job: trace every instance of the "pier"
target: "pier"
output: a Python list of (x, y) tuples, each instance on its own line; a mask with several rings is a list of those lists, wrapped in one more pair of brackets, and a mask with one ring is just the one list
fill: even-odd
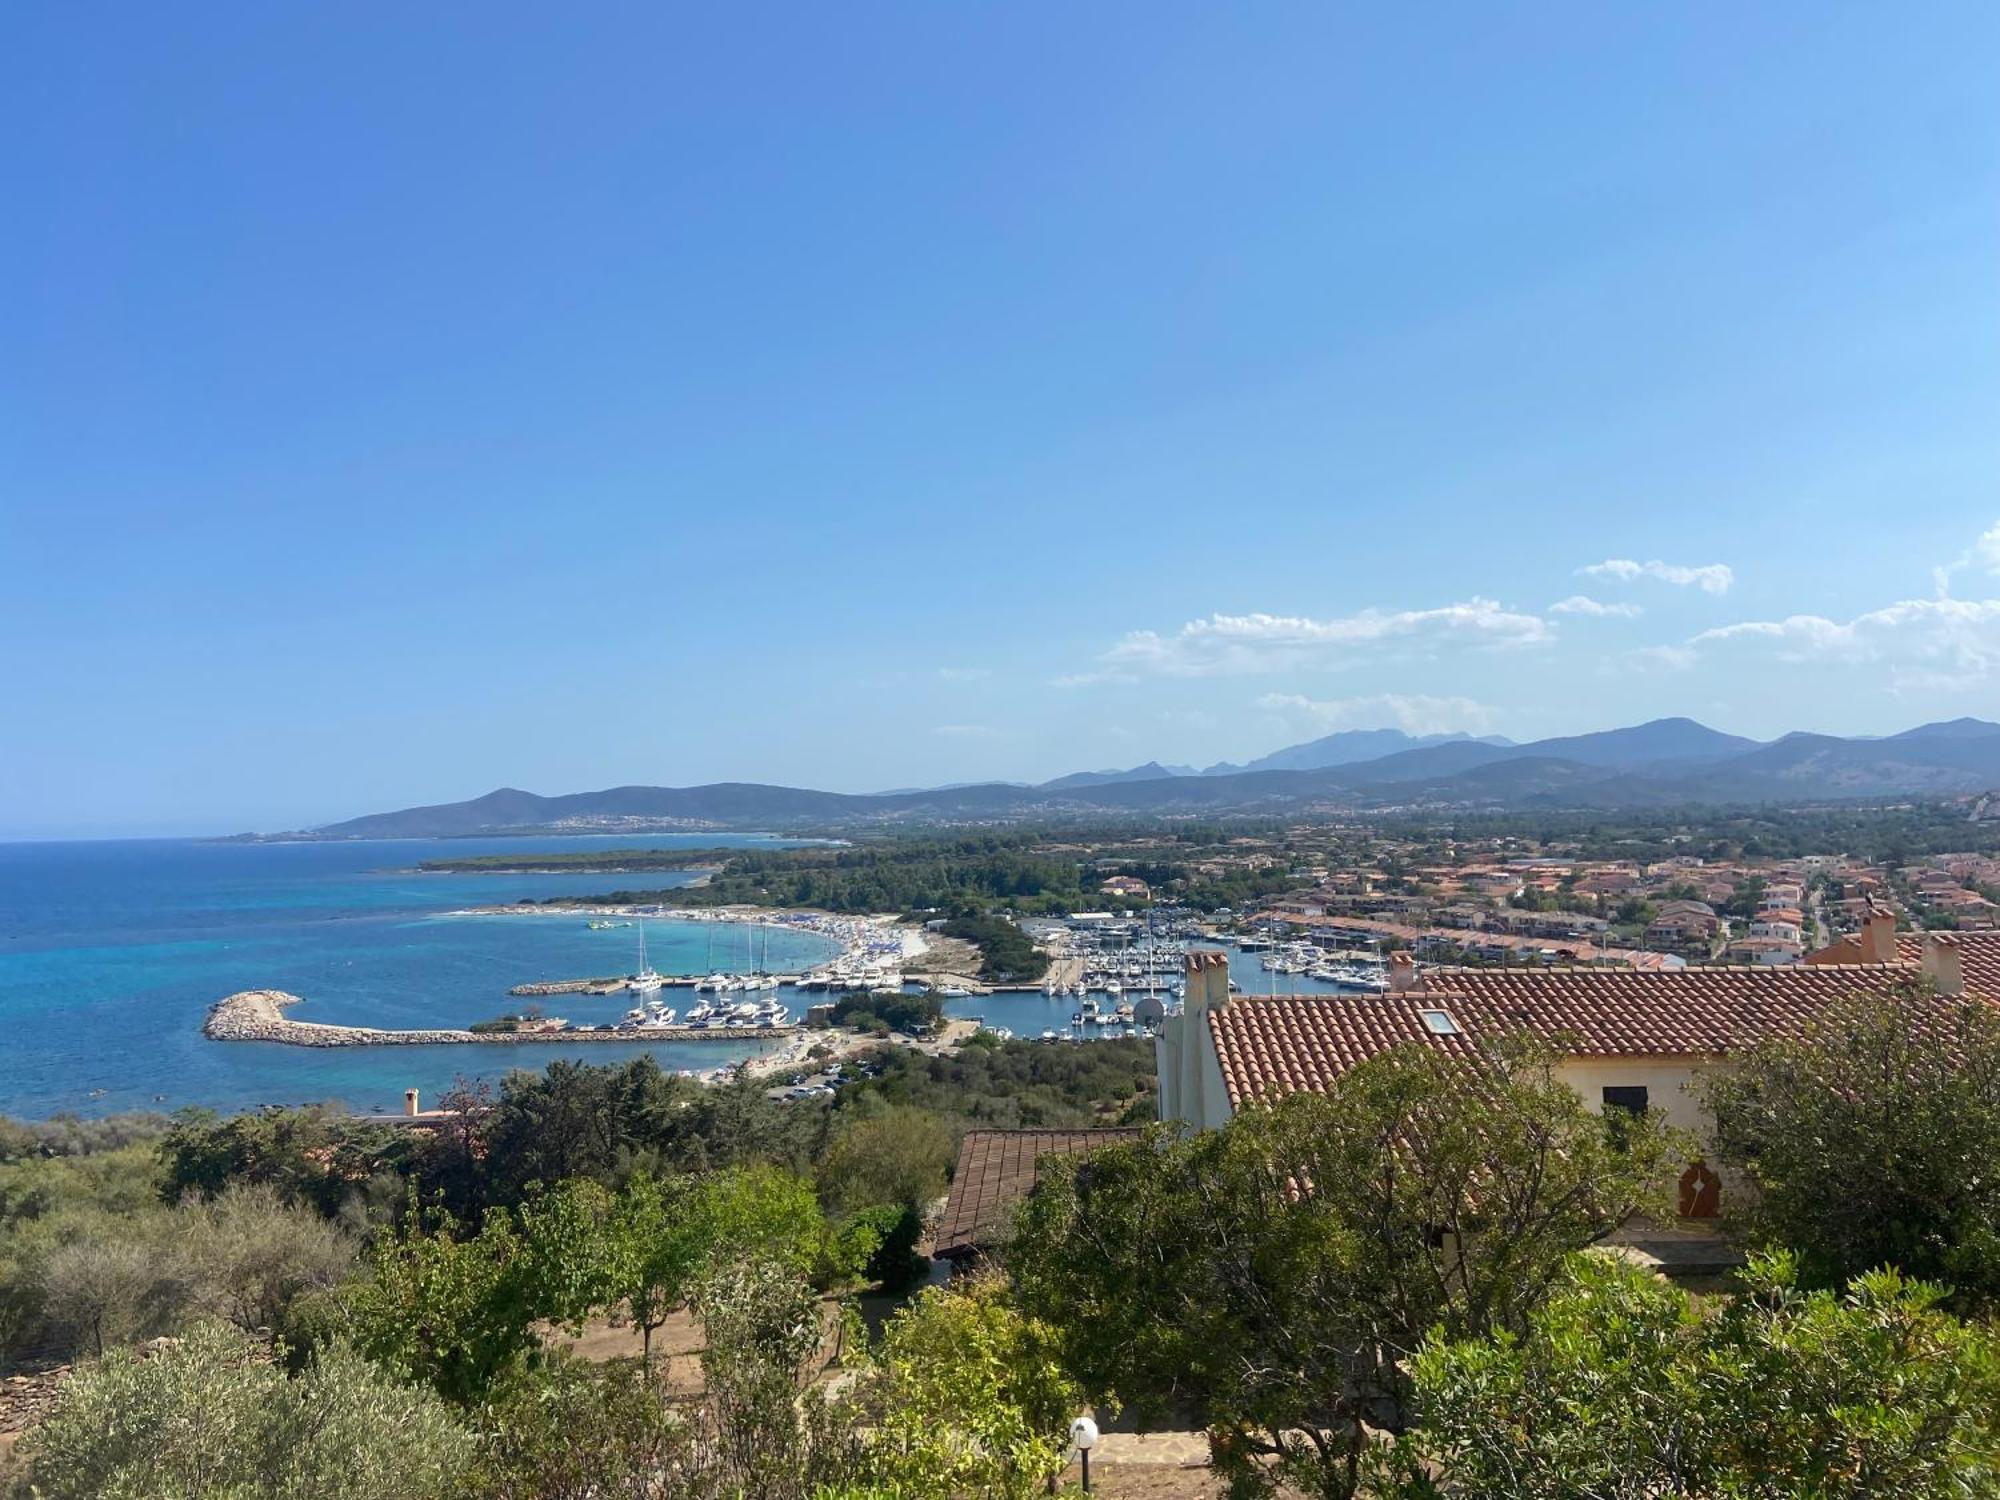
[(235, 993), (212, 1005), (204, 1024), (204, 1035), (213, 1040), (273, 1042), (288, 1045), (325, 1048), (363, 1046), (615, 1042), (628, 1044), (653, 1040), (753, 1040), (791, 1036), (800, 1029), (796, 1026), (651, 1026), (631, 1029), (477, 1033), (464, 1029), (384, 1029), (296, 1021), (284, 1016), (285, 1009), (301, 1002), (301, 997), (280, 991), (258, 990)]
[[(520, 997), (539, 997), (570, 993), (605, 994), (617, 993), (627, 988), (628, 976), (618, 975), (568, 980), (537, 981), (512, 986), (507, 993)], [(669, 988), (693, 988), (702, 982), (702, 977), (694, 975), (661, 975), (663, 986)], [(781, 985), (799, 987), (804, 983), (805, 975), (777, 975), (772, 977)]]

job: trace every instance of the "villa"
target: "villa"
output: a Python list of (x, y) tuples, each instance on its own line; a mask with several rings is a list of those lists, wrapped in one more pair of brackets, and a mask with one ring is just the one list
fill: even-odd
[[(1895, 934), (1893, 917), (1884, 911), (1862, 932), (1799, 964), (1640, 971), (1598, 968), (1419, 969), (1406, 952), (1392, 955), (1389, 993), (1383, 995), (1231, 996), (1226, 956), (1217, 950), (1188, 955), (1185, 1006), (1162, 1026), (1157, 1041), (1161, 1120), (1192, 1130), (1218, 1127), (1252, 1102), (1325, 1089), (1345, 1071), (1392, 1048), (1414, 1042), (1471, 1060), (1483, 1045), (1510, 1033), (1527, 1032), (1559, 1049), (1559, 1073), (1591, 1110), (1658, 1108), (1670, 1123), (1700, 1134), (1706, 1122), (1691, 1084), (1698, 1070), (1759, 1039), (1798, 1032), (1835, 1002), (1858, 993), (1874, 993), (1932, 1006), (1968, 996), (2000, 1005), (2000, 934)], [(1717, 1212), (1714, 1190), (1686, 1197), (1682, 1212), (1706, 1218)]]

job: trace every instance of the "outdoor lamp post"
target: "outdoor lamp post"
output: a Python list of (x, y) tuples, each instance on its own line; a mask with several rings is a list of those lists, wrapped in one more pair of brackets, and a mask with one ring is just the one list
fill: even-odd
[(1082, 1470), (1082, 1488), (1085, 1493), (1090, 1493), (1090, 1452), (1098, 1441), (1099, 1431), (1093, 1419), (1087, 1416), (1081, 1416), (1072, 1423), (1070, 1429), (1071, 1441), (1080, 1454)]

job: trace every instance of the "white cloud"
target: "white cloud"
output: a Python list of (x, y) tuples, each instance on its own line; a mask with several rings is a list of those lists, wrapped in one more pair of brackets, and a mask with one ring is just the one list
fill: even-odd
[(1980, 536), (1973, 548), (1973, 559), (1990, 574), (2000, 577), (2000, 522), (1996, 524)]
[(1463, 731), (1481, 733), (1491, 730), (1494, 708), (1468, 698), (1390, 694), (1363, 696), (1332, 700), (1314, 700), (1301, 695), (1270, 693), (1257, 699), (1258, 706), (1292, 717), (1305, 719), (1324, 731), (1348, 728), (1378, 728), (1387, 725), (1418, 735)]
[(937, 669), (937, 674), (940, 679), (949, 683), (967, 683), (985, 680), (992, 675), (990, 668), (943, 666)]
[(1130, 632), (1100, 657), (1098, 669), (1057, 679), (1058, 684), (1072, 686), (1153, 676), (1193, 677), (1278, 671), (1313, 665), (1337, 665), (1368, 647), (1378, 656), (1386, 649), (1419, 650), (1447, 645), (1514, 646), (1541, 644), (1554, 638), (1554, 627), (1536, 615), (1512, 611), (1489, 599), (1477, 598), (1432, 609), (1389, 612), (1373, 609), (1330, 619), (1265, 614), (1215, 615), (1189, 622), (1168, 636), (1147, 629)]
[(2000, 523), (1996, 523), (1979, 537), (1969, 548), (1950, 563), (1932, 569), (1939, 598), (1949, 596), (1953, 576), (1969, 568), (1978, 568), (1992, 576), (2000, 577)]
[(1573, 595), (1549, 606), (1549, 613), (1575, 615), (1591, 617), (1611, 617), (1634, 618), (1644, 613), (1639, 605), (1631, 603), (1605, 603), (1584, 595)]
[(1644, 670), (1679, 671), (1692, 667), (1698, 658), (1698, 652), (1691, 647), (1679, 645), (1660, 645), (1639, 649), (1626, 653), (1623, 659), (1628, 666)]
[(1643, 562), (1627, 559), (1609, 559), (1577, 569), (1580, 576), (1608, 578), (1628, 582), (1644, 577), (1680, 587), (1695, 586), (1705, 592), (1718, 595), (1726, 592), (1734, 582), (1734, 571), (1728, 564), (1716, 563), (1692, 566), (1669, 564), (1656, 559)]
[(1842, 622), (1815, 615), (1793, 615), (1781, 620), (1744, 622), (1701, 632), (1689, 641), (1690, 650), (1746, 644), (1765, 647), (1784, 662), (1832, 661), (1886, 664), (1890, 669), (1889, 685), (1894, 688), (1965, 687), (2000, 675), (2000, 599), (1970, 600), (1938, 598), (1900, 601)]
[(946, 724), (936, 726), (930, 731), (933, 735), (950, 738), (991, 738), (998, 732), (990, 726), (975, 724)]

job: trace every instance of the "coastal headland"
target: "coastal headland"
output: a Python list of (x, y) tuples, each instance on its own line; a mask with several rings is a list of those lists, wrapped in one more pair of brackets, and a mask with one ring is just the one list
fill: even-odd
[(665, 1039), (757, 1040), (794, 1035), (796, 1026), (703, 1027), (663, 1026), (632, 1030), (562, 1030), (523, 1032), (478, 1032), (459, 1028), (395, 1029), (360, 1027), (292, 1020), (283, 1013), (288, 1007), (301, 1003), (301, 997), (278, 990), (253, 990), (234, 993), (211, 1006), (202, 1030), (210, 1040), (271, 1042), (317, 1048), (407, 1045), (602, 1042), (631, 1043)]

